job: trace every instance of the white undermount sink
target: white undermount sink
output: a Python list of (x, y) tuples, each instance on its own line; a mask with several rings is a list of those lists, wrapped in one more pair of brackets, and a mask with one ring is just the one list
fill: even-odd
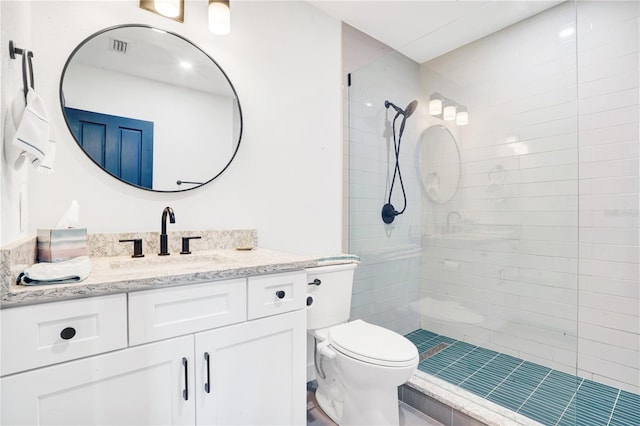
[(158, 256), (150, 255), (140, 258), (134, 258), (113, 260), (109, 264), (111, 269), (127, 270), (138, 269), (155, 269), (159, 267), (187, 267), (196, 267), (213, 266), (223, 264), (231, 264), (237, 262), (229, 257), (217, 254), (191, 254), (187, 255), (173, 254), (166, 256)]

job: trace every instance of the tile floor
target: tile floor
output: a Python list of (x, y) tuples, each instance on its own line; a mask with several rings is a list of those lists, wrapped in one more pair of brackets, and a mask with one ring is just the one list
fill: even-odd
[(446, 347), (420, 362), (418, 369), (437, 377), (502, 406), (549, 426), (640, 426), (640, 395), (635, 394), (568, 374), (510, 356), (456, 340), (424, 330), (416, 330), (405, 336), (414, 343), (421, 354), (439, 345)]
[[(307, 383), (307, 426), (337, 426), (321, 409), (318, 405), (315, 396), (315, 392), (317, 385), (316, 381)], [(403, 403), (400, 403), (400, 426), (442, 426), (442, 424), (432, 419), (421, 412)]]

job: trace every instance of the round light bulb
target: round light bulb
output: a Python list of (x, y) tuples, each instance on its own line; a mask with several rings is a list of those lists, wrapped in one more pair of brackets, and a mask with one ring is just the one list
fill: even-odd
[(230, 33), (230, 10), (228, 2), (220, 1), (210, 1), (208, 11), (209, 30), (216, 35), (225, 35)]

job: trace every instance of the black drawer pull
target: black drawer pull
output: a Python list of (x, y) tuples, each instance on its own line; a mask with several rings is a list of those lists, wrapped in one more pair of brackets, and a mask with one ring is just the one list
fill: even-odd
[(188, 361), (186, 357), (182, 357), (182, 362), (184, 369), (184, 382), (185, 388), (183, 391), (183, 398), (185, 401), (188, 400)]
[(63, 340), (69, 340), (73, 338), (76, 334), (76, 330), (72, 327), (66, 327), (61, 331), (60, 336)]
[(308, 285), (313, 285), (317, 286), (321, 285), (321, 280), (317, 278), (312, 281), (313, 282), (308, 283)]
[(210, 393), (211, 388), (210, 387), (210, 356), (208, 352), (204, 352), (204, 357), (206, 361), (207, 369), (207, 380), (204, 386), (205, 391), (206, 393)]
[(276, 292), (276, 295), (278, 299), (283, 299), (285, 296), (285, 291), (281, 290), (280, 290)]

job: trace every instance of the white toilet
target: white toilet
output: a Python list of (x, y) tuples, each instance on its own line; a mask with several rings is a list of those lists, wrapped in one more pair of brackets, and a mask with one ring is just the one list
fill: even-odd
[(399, 425), (399, 413), (397, 387), (409, 380), (418, 366), (419, 356), (416, 347), (406, 338), (390, 330), (358, 320), (349, 322), (354, 271), (358, 264), (347, 264), (318, 267), (307, 270), (309, 280), (308, 293), (307, 330), (315, 340), (314, 361), (318, 385), (316, 396), (319, 406), (333, 421), (342, 426), (351, 425)]

